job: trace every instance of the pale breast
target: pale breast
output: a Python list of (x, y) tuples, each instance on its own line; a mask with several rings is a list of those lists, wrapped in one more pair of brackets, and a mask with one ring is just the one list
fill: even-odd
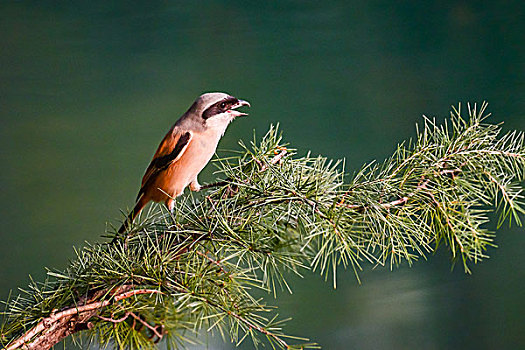
[(220, 136), (210, 133), (208, 134), (201, 133), (193, 135), (192, 139), (181, 158), (167, 170), (171, 173), (170, 192), (177, 196), (194, 180), (211, 159), (215, 152)]

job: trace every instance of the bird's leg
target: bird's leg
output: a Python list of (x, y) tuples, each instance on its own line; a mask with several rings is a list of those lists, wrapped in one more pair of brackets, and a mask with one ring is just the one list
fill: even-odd
[(201, 189), (201, 187), (199, 183), (198, 182), (197, 178), (195, 178), (190, 184), (190, 186), (189, 184), (191, 190), (197, 192)]
[(165, 204), (169, 211), (173, 213), (174, 208), (175, 204), (175, 202), (173, 198), (168, 198), (167, 200), (166, 198)]

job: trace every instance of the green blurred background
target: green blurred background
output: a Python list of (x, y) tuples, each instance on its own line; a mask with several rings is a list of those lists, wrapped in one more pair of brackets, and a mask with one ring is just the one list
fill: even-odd
[[(84, 241), (97, 241), (109, 223), (118, 224), (120, 210), (131, 206), (144, 171), (161, 137), (201, 92), (223, 90), (253, 103), (249, 117), (233, 123), (218, 147), (233, 149), (239, 139), (250, 139), (254, 128), (260, 136), (271, 123), (280, 122), (287, 140), (304, 154), (308, 149), (331, 158), (346, 158), (350, 173), (369, 161), (389, 156), (397, 143), (414, 135), (414, 125), (425, 114), (443, 119), (452, 103), (488, 101), (493, 123), (505, 121), (505, 129), (525, 129), (525, 6), (523, 1), (378, 1), (358, 2), (264, 1), (140, 2), (108, 1), (1, 1), (0, 6), (0, 152), (1, 158), (0, 297), (5, 300), (10, 290), (27, 285), (29, 273), (37, 281), (45, 278), (44, 266), (62, 268), (73, 255), (72, 246), (82, 247)], [(525, 348), (525, 284), (523, 228), (499, 229), (496, 240), (499, 248), (488, 250), (492, 258), (473, 267), (473, 275), (465, 275), (461, 267), (451, 270), (446, 248), (411, 268), (403, 266), (393, 271), (365, 266), (360, 287), (350, 271), (340, 272), (336, 291), (316, 273), (294, 281), (294, 295), (282, 293), (277, 300), (268, 300), (280, 307), (281, 316), (292, 316), (287, 332), (312, 338), (326, 349), (514, 349)], [(233, 346), (216, 338), (204, 339), (210, 349), (229, 349)], [(213, 181), (212, 166), (201, 175), (201, 182)]]

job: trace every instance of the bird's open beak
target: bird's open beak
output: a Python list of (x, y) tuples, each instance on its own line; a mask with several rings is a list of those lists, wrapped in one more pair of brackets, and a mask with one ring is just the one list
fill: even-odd
[(235, 110), (243, 106), (246, 106), (251, 107), (250, 103), (244, 100), (238, 100), (238, 102), (231, 107), (229, 113), (235, 117), (243, 116), (247, 116), (249, 114), (242, 112)]

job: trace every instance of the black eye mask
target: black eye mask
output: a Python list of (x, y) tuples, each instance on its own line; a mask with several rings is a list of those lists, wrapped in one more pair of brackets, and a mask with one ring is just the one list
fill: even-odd
[(223, 113), (228, 110), (235, 104), (239, 101), (237, 99), (233, 97), (229, 97), (216, 103), (209, 107), (203, 112), (202, 117), (204, 119), (208, 119), (218, 114)]

